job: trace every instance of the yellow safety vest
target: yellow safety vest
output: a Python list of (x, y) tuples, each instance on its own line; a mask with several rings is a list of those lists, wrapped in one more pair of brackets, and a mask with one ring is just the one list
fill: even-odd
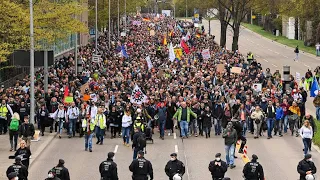
[(134, 125), (134, 129), (137, 129), (135, 128), (140, 127), (142, 132), (143, 130), (144, 132), (144, 125), (140, 122), (135, 122)]
[(99, 121), (99, 125), (100, 129), (103, 129), (107, 126), (104, 125), (103, 116), (105, 116), (101, 114), (97, 114), (96, 117), (95, 121), (95, 125), (98, 125), (98, 121)]
[(6, 104), (5, 106), (1, 106), (0, 109), (0, 117), (6, 118), (8, 111), (7, 106), (6, 108)]
[[(85, 119), (83, 119), (82, 124), (83, 130), (84, 132), (87, 127), (87, 120)], [(90, 121), (90, 131), (93, 132), (95, 127), (95, 125), (94, 121)]]
[(247, 59), (253, 59), (253, 54), (249, 54), (247, 57)]

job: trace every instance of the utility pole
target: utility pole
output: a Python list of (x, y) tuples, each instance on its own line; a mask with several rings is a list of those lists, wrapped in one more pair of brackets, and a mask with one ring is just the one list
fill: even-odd
[(48, 52), (46, 49), (44, 52), (44, 88), (46, 94), (48, 91)]
[(108, 4), (109, 2), (108, 6), (109, 6), (108, 12), (109, 20), (108, 19), (109, 23), (108, 38), (108, 46), (110, 50), (111, 47), (111, 36), (110, 38), (111, 34), (111, 22), (110, 13), (111, 15), (110, 6), (111, 8), (110, 0), (109, 0)]
[(126, 7), (126, 0), (125, 1), (125, 35), (127, 32), (127, 20)]
[(31, 81), (30, 90), (30, 123), (34, 124), (35, 112), (35, 95), (34, 78), (35, 80), (34, 71), (34, 35), (33, 18), (33, 0), (28, 1), (30, 2), (29, 7), (30, 5), (30, 83)]
[(186, 1), (186, 16), (185, 20), (187, 20), (188, 12), (187, 7), (188, 9), (188, 4), (187, 0)]
[(120, 24), (120, 0), (118, 0), (118, 17), (117, 28), (118, 40), (120, 37), (120, 32), (119, 28)]
[(250, 18), (251, 22), (251, 24), (253, 24), (253, 20), (252, 17), (253, 13), (251, 8), (251, 13), (249, 14), (251, 14)]
[(97, 9), (98, 5), (97, 0), (95, 0), (95, 54), (98, 55), (98, 7)]
[(77, 50), (78, 42), (78, 34), (76, 31), (75, 36), (75, 50), (74, 48), (75, 54), (75, 58), (74, 56), (75, 60), (74, 58), (75, 62), (75, 73), (77, 76), (78, 72), (78, 54)]

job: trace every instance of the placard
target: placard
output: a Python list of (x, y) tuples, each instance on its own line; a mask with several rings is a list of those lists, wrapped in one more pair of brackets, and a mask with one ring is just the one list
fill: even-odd
[(150, 36), (155, 36), (155, 31), (154, 30), (150, 30)]
[(73, 97), (72, 96), (68, 96), (66, 97), (65, 98), (65, 103), (70, 103), (74, 102)]
[(241, 69), (243, 68), (237, 67), (232, 67), (231, 69), (231, 73), (233, 73), (240, 74), (241, 73)]
[(209, 49), (203, 49), (202, 54), (202, 56), (205, 60), (206, 58), (206, 60), (211, 58)]
[(261, 92), (262, 90), (262, 84), (260, 83), (254, 83), (252, 86), (253, 91), (257, 92)]
[(217, 66), (217, 71), (218, 73), (222, 73), (224, 71), (225, 67), (225, 65), (223, 64), (217, 64), (216, 68)]

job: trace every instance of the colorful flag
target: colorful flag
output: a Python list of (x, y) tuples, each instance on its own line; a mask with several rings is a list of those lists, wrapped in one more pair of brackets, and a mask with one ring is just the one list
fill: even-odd
[(185, 31), (179, 26), (181, 25), (177, 25), (177, 27), (181, 32)]
[(163, 45), (166, 46), (167, 44), (167, 39), (166, 35), (164, 35), (163, 40)]
[(310, 90), (310, 97), (314, 97), (318, 95), (319, 91), (320, 90), (319, 85), (316, 78), (314, 77), (313, 76), (313, 80)]
[(175, 50), (174, 48), (175, 57), (179, 60), (181, 60), (182, 54), (182, 49), (180, 48), (176, 48)]
[(143, 18), (143, 21), (150, 22), (150, 19), (148, 18)]
[(147, 101), (147, 97), (141, 90), (138, 86), (139, 85), (136, 85), (132, 92), (130, 99), (130, 102), (136, 104), (141, 105), (139, 104), (143, 104), (142, 103)]
[(197, 38), (200, 38), (201, 36), (198, 32), (196, 35)]
[(190, 51), (188, 45), (182, 40), (181, 40), (180, 44), (183, 49), (187, 55), (188, 53), (189, 55)]
[(153, 65), (151, 61), (150, 56), (147, 56), (146, 59), (148, 67), (148, 71), (149, 70), (153, 68)]
[(66, 99), (69, 95), (69, 90), (68, 86), (65, 86), (64, 91), (64, 97), (63, 102), (66, 103), (68, 103), (65, 101)]
[(169, 48), (169, 59), (172, 63), (174, 61), (176, 57), (175, 54), (172, 43), (171, 41)]
[(126, 49), (124, 45), (122, 45), (121, 48), (121, 53), (122, 57), (128, 58), (129, 57), (126, 51)]

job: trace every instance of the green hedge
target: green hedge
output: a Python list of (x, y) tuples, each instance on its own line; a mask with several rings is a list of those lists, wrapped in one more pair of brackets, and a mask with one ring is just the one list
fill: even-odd
[(320, 121), (317, 121), (315, 118), (315, 123), (317, 127), (317, 131), (314, 136), (313, 140), (314, 144), (318, 146), (319, 148), (320, 146)]

